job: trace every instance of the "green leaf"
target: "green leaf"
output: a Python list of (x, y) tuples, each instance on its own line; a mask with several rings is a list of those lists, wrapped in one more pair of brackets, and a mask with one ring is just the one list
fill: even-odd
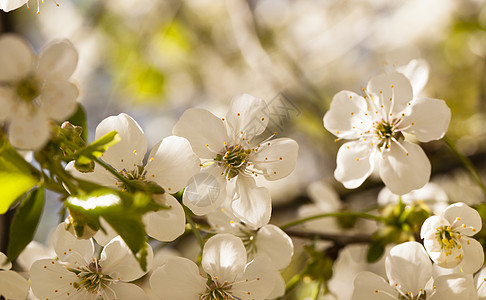
[(45, 190), (43, 184), (41, 186), (31, 191), (22, 202), (17, 211), (14, 217), (11, 225), (7, 253), (8, 258), (13, 261), (33, 239), (37, 227), (43, 210), (45, 199)]
[(368, 250), (367, 257), (367, 261), (368, 263), (372, 263), (378, 261), (384, 253), (385, 249), (385, 248), (380, 241), (374, 241), (370, 246)]
[(18, 198), (26, 193), (39, 182), (33, 173), (30, 164), (25, 161), (22, 156), (15, 151), (7, 142), (4, 142), (0, 150), (0, 214), (4, 214)]
[(78, 103), (77, 108), (77, 109), (74, 114), (70, 117), (69, 117), (67, 121), (74, 125), (82, 127), (83, 130), (81, 134), (82, 139), (87, 143), (88, 139), (88, 132), (86, 114), (85, 110), (82, 105)]
[(100, 138), (93, 142), (83, 149), (76, 153), (76, 159), (77, 163), (83, 165), (87, 165), (91, 163), (93, 158), (97, 158), (101, 156), (108, 148), (119, 142), (121, 138), (116, 131), (111, 131)]
[(122, 238), (128, 246), (138, 260), (142, 270), (147, 271), (147, 246), (146, 242), (147, 240), (146, 236), (145, 227), (140, 216), (130, 216), (129, 214), (122, 218), (116, 213), (109, 212), (103, 215), (103, 217), (111, 226)]

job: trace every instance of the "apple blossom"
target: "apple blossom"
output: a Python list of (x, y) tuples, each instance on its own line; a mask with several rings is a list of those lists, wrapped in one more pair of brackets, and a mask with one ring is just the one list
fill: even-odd
[(260, 256), (247, 263), (247, 256), (244, 244), (239, 238), (230, 234), (222, 233), (209, 238), (203, 249), (201, 266), (203, 270), (207, 273), (207, 277), (201, 274), (196, 264), (188, 259), (179, 257), (169, 259), (166, 264), (154, 271), (150, 279), (150, 282), (153, 292), (163, 299), (186, 300), (237, 299), (241, 300), (264, 299), (272, 292), (275, 278), (268, 259)]
[(367, 89), (362, 89), (365, 95), (361, 96), (349, 91), (342, 91), (335, 95), (330, 108), (323, 118), (325, 128), (338, 137), (336, 141), (342, 139), (351, 140), (340, 147), (337, 156), (337, 167), (334, 173), (336, 179), (343, 183), (346, 188), (355, 188), (361, 185), (364, 181), (373, 171), (377, 166), (381, 178), (387, 187), (395, 194), (402, 195), (424, 186), (429, 180), (431, 169), (430, 163), (421, 147), (404, 139), (406, 134), (413, 134), (421, 143), (442, 138), (447, 130), (451, 116), (451, 111), (443, 100), (428, 98), (414, 98), (412, 87), (408, 79), (402, 73), (392, 73), (377, 76), (371, 79), (368, 83)]
[(269, 120), (267, 105), (264, 101), (249, 95), (243, 94), (232, 101), (230, 108), (225, 118), (219, 118), (206, 110), (194, 108), (186, 110), (174, 127), (173, 133), (188, 139), (195, 153), (205, 161), (202, 173), (195, 176), (186, 188), (183, 199), (184, 203), (196, 214), (203, 215), (219, 207), (225, 198), (227, 181), (234, 182), (236, 187), (232, 208), (235, 213), (244, 218), (256, 210), (265, 211), (269, 219), (271, 207), (270, 195), (266, 189), (256, 186), (254, 176), (260, 175), (269, 180), (275, 180), (288, 176), (293, 170), (297, 160), (298, 144), (293, 140), (288, 138), (268, 139), (257, 143), (257, 139), (265, 130)]
[(433, 285), (431, 284), (432, 278), (432, 264), (425, 250), (422, 245), (416, 242), (407, 242), (398, 245), (392, 248), (386, 258), (385, 265), (388, 283), (381, 277), (373, 273), (365, 271), (358, 274), (355, 279), (352, 300), (391, 299), (425, 300), (434, 299), (447, 300), (464, 299), (477, 299), (477, 294), (471, 280), (463, 274), (451, 274), (438, 277), (434, 279)]
[(484, 264), (484, 257), (483, 248), (479, 242), (469, 236), (475, 235), (481, 229), (482, 225), (481, 217), (477, 211), (463, 203), (459, 202), (451, 205), (442, 212), (441, 216), (432, 216), (427, 219), (422, 226), (420, 235), (424, 242), (424, 246), (431, 259), (440, 266), (444, 268), (453, 268), (459, 265), (464, 273), (474, 273)]
[[(162, 241), (172, 241), (185, 231), (185, 215), (183, 209), (177, 200), (167, 193), (174, 193), (184, 188), (189, 178), (199, 170), (199, 160), (194, 154), (188, 141), (182, 137), (172, 136), (166, 137), (151, 150), (147, 164), (142, 163), (147, 149), (147, 141), (143, 131), (135, 120), (126, 114), (122, 114), (106, 118), (96, 127), (96, 139), (115, 129), (121, 137), (121, 141), (111, 147), (103, 154), (102, 159), (114, 168), (123, 176), (130, 180), (138, 180), (153, 181), (162, 187), (167, 192), (162, 195), (153, 195), (154, 200), (169, 207), (170, 209), (147, 213), (143, 218), (148, 235)], [(74, 162), (70, 162), (66, 167), (75, 177), (95, 182), (124, 191), (126, 186), (101, 166), (95, 165), (94, 172), (84, 173), (77, 171), (74, 167)]]
[(255, 224), (243, 222), (228, 209), (223, 208), (207, 215), (208, 221), (214, 231), (218, 233), (229, 233), (241, 238), (246, 248), (249, 260), (262, 255), (267, 257), (271, 262), (274, 269), (279, 270), (288, 266), (292, 257), (294, 248), (293, 243), (289, 236), (280, 228), (265, 221)]
[(0, 90), (0, 120), (9, 123), (8, 132), (11, 144), (18, 148), (35, 150), (40, 148), (48, 141), (50, 134), (50, 127), (49, 120), (63, 121), (76, 110), (76, 100), (79, 94), (78, 87), (69, 80), (77, 65), (78, 54), (69, 41), (65, 40), (51, 44), (47, 47), (36, 57), (27, 43), (18, 36), (7, 34), (0, 38)]
[[(30, 270), (32, 289), (35, 296), (41, 299), (77, 299), (81, 300), (88, 299), (148, 299), (143, 290), (134, 284), (128, 283), (139, 278), (145, 274), (128, 247), (119, 236), (114, 239), (103, 248), (99, 258), (95, 254), (93, 240), (79, 240), (64, 229), (64, 224), (60, 223), (56, 230), (54, 238), (54, 247), (58, 259), (43, 259), (35, 261)], [(147, 261), (150, 268), (153, 258), (152, 248), (147, 244)]]

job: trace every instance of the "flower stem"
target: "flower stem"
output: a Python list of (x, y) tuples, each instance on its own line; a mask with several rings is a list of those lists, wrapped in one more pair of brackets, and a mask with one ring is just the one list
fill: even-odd
[(281, 229), (284, 230), (290, 227), (291, 227), (316, 219), (328, 217), (356, 217), (360, 218), (369, 219), (381, 222), (384, 222), (385, 220), (383, 217), (377, 216), (371, 214), (359, 212), (348, 212), (344, 211), (342, 212), (326, 213), (312, 216), (296, 220), (280, 226)]
[(197, 229), (196, 224), (190, 215), (190, 212), (187, 207), (183, 206), (185, 213), (187, 222), (190, 224), (192, 232), (193, 232), (196, 238), (199, 243), (201, 250), (202, 250), (204, 246), (204, 242), (199, 230)]
[(459, 158), (466, 168), (471, 174), (474, 179), (485, 195), (486, 195), (486, 187), (482, 181), (481, 177), (480, 177), (479, 173), (468, 157), (461, 153), (457, 148), (454, 142), (449, 139), (446, 137), (442, 138), (445, 142), (458, 158)]
[(109, 165), (107, 164), (103, 161), (98, 158), (94, 157), (91, 157), (91, 159), (95, 162), (100, 165), (108, 171), (113, 175), (119, 180), (130, 190), (131, 186), (130, 182), (123, 176), (119, 173), (113, 168)]

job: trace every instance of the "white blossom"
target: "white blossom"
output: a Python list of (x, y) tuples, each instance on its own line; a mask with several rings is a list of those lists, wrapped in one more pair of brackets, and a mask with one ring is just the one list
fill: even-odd
[(404, 139), (406, 134), (413, 134), (421, 143), (442, 138), (447, 130), (451, 116), (451, 111), (443, 100), (428, 98), (414, 98), (412, 87), (408, 79), (402, 73), (393, 73), (376, 76), (369, 81), (366, 89), (363, 89), (364, 97), (349, 91), (342, 91), (335, 95), (330, 108), (324, 117), (324, 127), (338, 137), (336, 141), (342, 139), (351, 140), (340, 147), (337, 156), (337, 167), (334, 174), (336, 179), (343, 183), (346, 188), (355, 188), (361, 185), (364, 181), (373, 171), (377, 166), (381, 178), (385, 184), (393, 193), (401, 195), (422, 187), (429, 181), (431, 169), (430, 163), (421, 147)]
[(482, 227), (481, 217), (477, 211), (463, 203), (459, 202), (451, 205), (439, 216), (432, 216), (427, 219), (422, 226), (421, 231), (421, 238), (424, 239), (424, 246), (431, 259), (440, 266), (444, 268), (453, 268), (459, 265), (464, 273), (474, 273), (484, 264), (484, 257), (483, 248), (479, 242), (469, 237), (476, 234)]
[(392, 299), (427, 300), (431, 299), (444, 300), (468, 299), (472, 300), (477, 299), (477, 294), (471, 280), (463, 274), (451, 274), (432, 279), (432, 264), (425, 250), (422, 245), (416, 242), (407, 242), (398, 245), (392, 248), (386, 258), (385, 265), (388, 282), (381, 277), (371, 272), (362, 272), (357, 275), (354, 282), (354, 290), (351, 300), (368, 300), (375, 299), (379, 300)]
[[(174, 193), (184, 188), (189, 178), (198, 171), (200, 162), (193, 152), (188, 141), (182, 137), (172, 136), (166, 137), (151, 150), (146, 165), (143, 161), (147, 148), (147, 141), (143, 131), (135, 120), (126, 114), (122, 113), (117, 116), (112, 116), (103, 120), (96, 129), (96, 139), (115, 129), (121, 137), (121, 141), (111, 147), (103, 154), (102, 159), (114, 168), (123, 176), (129, 180), (153, 181), (165, 189), (164, 195), (154, 195), (152, 199), (171, 208), (147, 213), (143, 218), (148, 235), (162, 241), (172, 241), (185, 231), (185, 215), (182, 207), (179, 203), (170, 193)], [(79, 178), (91, 181), (124, 191), (126, 188), (123, 183), (101, 166), (96, 165), (94, 172), (82, 173), (74, 169), (74, 162), (70, 162), (66, 168), (74, 175)], [(109, 235), (108, 239), (114, 237)]]
[(179, 257), (169, 259), (167, 263), (154, 271), (150, 279), (152, 290), (163, 299), (186, 300), (238, 299), (242, 300), (265, 299), (273, 289), (274, 281), (274, 273), (271, 269), (269, 260), (264, 257), (258, 257), (248, 263), (245, 248), (241, 239), (230, 234), (217, 234), (209, 239), (204, 246), (201, 265), (207, 275), (201, 274), (196, 264), (188, 259)]
[(288, 176), (293, 170), (297, 160), (298, 145), (294, 140), (287, 138), (269, 139), (258, 142), (257, 139), (265, 130), (269, 121), (269, 115), (266, 103), (262, 100), (249, 95), (243, 94), (232, 101), (230, 108), (225, 118), (219, 118), (206, 110), (194, 108), (186, 110), (172, 130), (174, 134), (188, 139), (197, 155), (205, 161), (202, 172), (194, 177), (186, 189), (183, 198), (184, 204), (190, 208), (195, 214), (202, 215), (214, 210), (220, 206), (226, 195), (226, 182), (234, 182), (236, 187), (235, 198), (232, 204), (232, 210), (243, 219), (251, 217), (254, 211), (260, 211), (269, 220), (271, 212), (270, 194), (265, 188), (257, 187), (253, 177), (261, 175), (268, 180), (275, 180)]
[[(141, 277), (146, 273), (140, 267), (138, 262), (128, 247), (119, 236), (114, 239), (104, 247), (99, 257), (95, 254), (93, 240), (79, 240), (64, 229), (64, 224), (59, 224), (56, 230), (54, 238), (54, 247), (58, 259), (42, 259), (33, 263), (30, 271), (33, 294), (40, 299), (101, 299), (148, 299), (143, 290), (134, 284), (128, 283)], [(149, 270), (153, 259), (153, 253), (151, 247), (147, 244), (147, 264)]]
[(0, 38), (0, 94), (0, 122), (5, 121), (9, 124), (8, 131), (10, 141), (13, 146), (23, 149), (38, 149), (46, 143), (50, 135), (50, 124), (48, 120), (63, 121), (75, 111), (79, 92), (77, 86), (69, 80), (77, 65), (78, 57), (77, 52), (69, 41), (65, 40), (51, 44), (42, 51), (37, 58), (24, 40), (14, 35), (7, 34)]

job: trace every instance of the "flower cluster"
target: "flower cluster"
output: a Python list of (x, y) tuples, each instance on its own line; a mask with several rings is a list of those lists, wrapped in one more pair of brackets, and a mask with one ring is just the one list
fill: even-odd
[[(7, 299), (93, 299), (260, 300), (294, 296), (301, 299), (310, 285), (314, 299), (366, 300), (371, 299), (486, 299), (484, 257), (482, 223), (483, 206), (458, 202), (430, 180), (432, 167), (426, 153), (417, 143), (443, 139), (451, 119), (451, 111), (444, 100), (418, 96), (425, 82), (420, 62), (373, 77), (359, 95), (348, 90), (336, 94), (323, 118), (324, 127), (336, 137), (335, 142), (347, 140), (338, 150), (334, 178), (348, 189), (357, 188), (376, 171), (385, 186), (368, 207), (364, 194), (341, 197), (327, 178), (308, 185), (308, 198), (298, 197), (283, 219), (272, 216), (271, 183), (278, 180), (290, 185), (299, 154), (299, 145), (294, 139), (282, 137), (269, 126), (273, 116), (266, 101), (248, 94), (240, 94), (231, 101), (226, 115), (222, 118), (202, 108), (188, 108), (174, 124), (170, 136), (160, 137), (150, 150), (151, 137), (134, 118), (125, 113), (106, 117), (96, 127), (94, 141), (88, 142), (86, 120), (76, 84), (70, 79), (77, 66), (78, 53), (69, 41), (53, 42), (36, 56), (24, 39), (7, 33), (0, 38), (0, 182), (7, 192), (1, 195), (0, 211), (15, 208), (6, 255), (0, 252), (0, 297)], [(36, 251), (32, 240), (44, 206), (46, 188), (57, 193), (62, 203), (61, 220), (52, 234), (48, 251)], [(0, 1), (0, 9), (7, 11), (23, 6), (27, 1)], [(35, 150), (35, 162), (30, 164), (19, 154), (19, 150)], [(282, 225), (287, 216), (300, 218)], [(292, 290), (299, 284), (306, 286), (301, 291)]]

